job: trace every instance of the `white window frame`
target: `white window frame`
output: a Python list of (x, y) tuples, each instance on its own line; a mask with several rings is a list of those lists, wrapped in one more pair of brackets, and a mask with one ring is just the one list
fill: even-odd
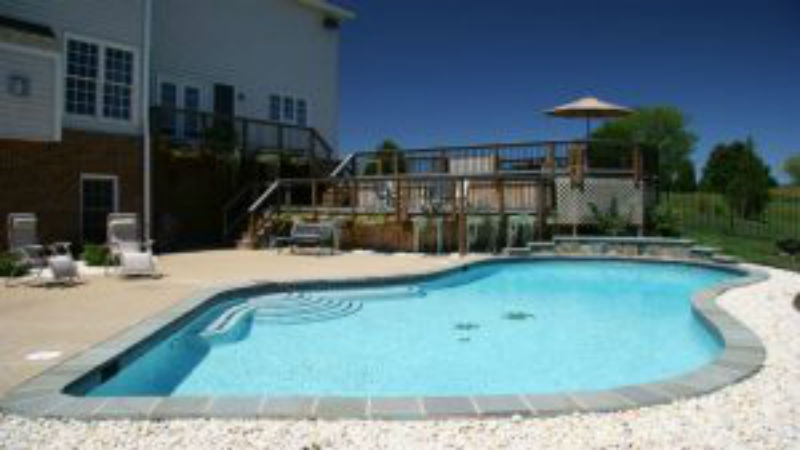
[[(311, 111), (311, 102), (307, 98), (303, 97), (295, 97), (295, 123), (299, 126), (310, 128), (312, 127), (312, 123), (310, 111)], [(305, 109), (306, 123), (300, 125), (297, 112), (298, 110), (298, 101), (302, 100), (305, 104)]]
[[(268, 121), (273, 121), (271, 117), (271, 96), (277, 96), (280, 100), (280, 119), (277, 123), (288, 125), (299, 126), (308, 128), (312, 128), (313, 121), (311, 112), (312, 108), (312, 102), (307, 97), (301, 96), (288, 92), (273, 92), (268, 95), (266, 100), (267, 104), (267, 109), (266, 116)], [(294, 119), (291, 121), (286, 120), (284, 113), (284, 99), (291, 98), (294, 103)], [(297, 110), (298, 100), (304, 101), (306, 105), (306, 125), (300, 125), (298, 121)]]
[(90, 173), (80, 173), (79, 201), (80, 205), (79, 211), (80, 223), (80, 236), (83, 240), (84, 232), (84, 181), (87, 180), (112, 181), (113, 188), (114, 192), (113, 197), (113, 212), (119, 212), (119, 176), (112, 174)]
[[(113, 41), (88, 36), (76, 33), (65, 31), (62, 46), (62, 94), (63, 98), (61, 102), (63, 113), (72, 118), (88, 120), (96, 120), (104, 123), (117, 124), (127, 124), (138, 125), (140, 120), (139, 108), (140, 74), (140, 53), (137, 47)], [(67, 109), (66, 95), (68, 71), (68, 48), (70, 40), (81, 41), (98, 46), (98, 73), (95, 104), (95, 115), (90, 115), (70, 113)], [(109, 117), (104, 116), (103, 111), (105, 76), (105, 49), (110, 48), (131, 52), (132, 57), (131, 113), (129, 119)]]

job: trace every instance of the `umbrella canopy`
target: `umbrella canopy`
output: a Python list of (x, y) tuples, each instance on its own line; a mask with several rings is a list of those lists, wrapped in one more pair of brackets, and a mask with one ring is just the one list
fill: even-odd
[(626, 116), (634, 112), (633, 110), (622, 106), (602, 101), (594, 97), (584, 97), (573, 102), (562, 105), (549, 110), (545, 111), (547, 115), (566, 118), (584, 118), (587, 122), (587, 140), (590, 132), (590, 120), (593, 118), (610, 118)]
[(547, 111), (546, 114), (557, 117), (576, 118), (603, 118), (620, 117), (630, 114), (634, 111), (622, 106), (602, 101), (593, 97), (585, 97), (567, 104), (562, 105)]

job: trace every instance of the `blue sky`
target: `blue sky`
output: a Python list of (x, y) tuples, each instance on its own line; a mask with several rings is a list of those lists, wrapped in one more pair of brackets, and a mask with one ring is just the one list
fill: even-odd
[(714, 143), (751, 136), (775, 171), (788, 155), (800, 152), (800, 2), (793, 0), (602, 0), (535, 1), (531, 0), (338, 0), (358, 13), (357, 19), (342, 26), (342, 87), (341, 146), (344, 152), (369, 149), (384, 137), (392, 137), (405, 147), (581, 137), (582, 123), (545, 117), (540, 111), (588, 94), (629, 106), (664, 104), (676, 105), (689, 115), (692, 128), (700, 138), (694, 158), (701, 165)]

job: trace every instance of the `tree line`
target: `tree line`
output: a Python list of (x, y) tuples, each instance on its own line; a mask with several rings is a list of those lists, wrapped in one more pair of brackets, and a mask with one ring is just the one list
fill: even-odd
[[(592, 134), (592, 138), (636, 142), (657, 172), (660, 191), (687, 192), (700, 191), (718, 193), (724, 196), (732, 210), (741, 217), (753, 218), (763, 213), (769, 200), (770, 189), (778, 186), (769, 166), (759, 154), (755, 141), (751, 138), (718, 143), (713, 148), (698, 180), (692, 158), (697, 142), (697, 135), (690, 130), (688, 118), (677, 108), (669, 106), (640, 107), (632, 114), (623, 118), (605, 123)], [(800, 185), (800, 153), (787, 159), (783, 169), (792, 179), (795, 184)], [(612, 157), (601, 152), (593, 158), (600, 159)]]

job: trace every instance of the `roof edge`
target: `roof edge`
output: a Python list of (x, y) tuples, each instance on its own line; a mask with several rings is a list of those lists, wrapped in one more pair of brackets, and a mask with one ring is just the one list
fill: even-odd
[(326, 0), (296, 0), (301, 4), (321, 11), (330, 15), (339, 20), (351, 20), (356, 18), (356, 14), (354, 12), (339, 6), (328, 3)]

